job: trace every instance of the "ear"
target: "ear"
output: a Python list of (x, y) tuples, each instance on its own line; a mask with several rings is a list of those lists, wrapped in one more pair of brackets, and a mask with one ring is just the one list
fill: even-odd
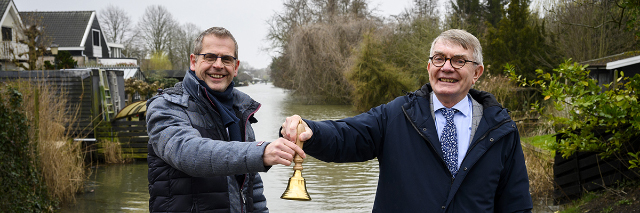
[(190, 54), (190, 69), (194, 71), (195, 71), (195, 68), (197, 56), (193, 54)]
[(473, 84), (477, 83), (476, 82), (480, 77), (483, 73), (484, 69), (484, 66), (482, 65), (478, 65), (474, 72), (473, 80)]
[(240, 60), (236, 60), (236, 64), (234, 70), (234, 76), (235, 78), (238, 74), (238, 71), (240, 63)]

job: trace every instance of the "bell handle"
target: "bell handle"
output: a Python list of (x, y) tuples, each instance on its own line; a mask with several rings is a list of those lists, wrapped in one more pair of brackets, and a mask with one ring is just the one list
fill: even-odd
[[(300, 120), (299, 125), (298, 123), (297, 130), (296, 145), (300, 147), (302, 150), (304, 142), (305, 141), (301, 141), (300, 138), (300, 134), (305, 131), (304, 125), (301, 123), (304, 121)], [(296, 153), (294, 156), (295, 167), (294, 165), (293, 169), (296, 170), (303, 170), (302, 164), (304, 160), (301, 156)]]

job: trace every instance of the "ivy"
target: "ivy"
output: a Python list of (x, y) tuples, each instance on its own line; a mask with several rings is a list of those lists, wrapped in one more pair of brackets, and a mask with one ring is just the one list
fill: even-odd
[(551, 72), (545, 72), (541, 70), (536, 70), (537, 78), (530, 80), (515, 74), (513, 67), (509, 65), (505, 66), (507, 73), (511, 79), (519, 82), (521, 86), (530, 86), (540, 89), (545, 101), (550, 101), (555, 110), (565, 113), (561, 115), (546, 112), (544, 105), (538, 102), (534, 103), (532, 107), (553, 122), (557, 133), (564, 134), (563, 138), (549, 148), (561, 152), (563, 157), (567, 157), (578, 151), (599, 151), (604, 158), (621, 153), (627, 153), (629, 160), (630, 168), (639, 163), (637, 157), (638, 153), (626, 152), (626, 144), (636, 148), (640, 142), (640, 106), (638, 102), (640, 87), (640, 75), (636, 75), (630, 78), (620, 71), (620, 77), (611, 83), (599, 86), (597, 81), (589, 77), (589, 70), (586, 69), (587, 65), (583, 65), (567, 60)]
[(47, 194), (45, 183), (41, 182), (41, 176), (35, 164), (36, 160), (35, 155), (33, 151), (35, 148), (30, 142), (28, 134), (29, 128), (28, 121), (22, 110), (23, 95), (15, 89), (11, 88), (0, 88), (0, 184), (0, 192), (3, 198), (0, 201), (0, 208), (4, 212), (53, 212), (54, 202), (50, 200)]

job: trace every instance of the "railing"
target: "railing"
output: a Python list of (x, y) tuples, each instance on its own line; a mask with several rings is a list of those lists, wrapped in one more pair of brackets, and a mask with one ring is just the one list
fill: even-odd
[(82, 66), (77, 66), (74, 68), (86, 69), (84, 68), (93, 69), (100, 69), (117, 68), (131, 68), (135, 69), (140, 67), (136, 65), (84, 65)]

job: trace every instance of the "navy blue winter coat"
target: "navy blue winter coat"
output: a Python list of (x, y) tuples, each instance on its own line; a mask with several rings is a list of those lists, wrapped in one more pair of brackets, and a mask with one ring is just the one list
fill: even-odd
[(483, 105), (483, 115), (468, 151), (460, 166), (459, 172), (453, 180), (444, 160), (430, 105), (431, 86), (427, 84), (419, 90), (374, 108), (367, 112), (353, 117), (335, 121), (321, 121), (317, 122), (305, 120), (313, 132), (313, 137), (304, 143), (304, 152), (326, 162), (358, 162), (377, 158), (379, 162), (380, 172), (373, 212), (530, 212), (532, 208), (528, 177), (518, 131), (506, 110), (495, 99), (491, 94), (473, 89), (469, 92), (473, 99)]

